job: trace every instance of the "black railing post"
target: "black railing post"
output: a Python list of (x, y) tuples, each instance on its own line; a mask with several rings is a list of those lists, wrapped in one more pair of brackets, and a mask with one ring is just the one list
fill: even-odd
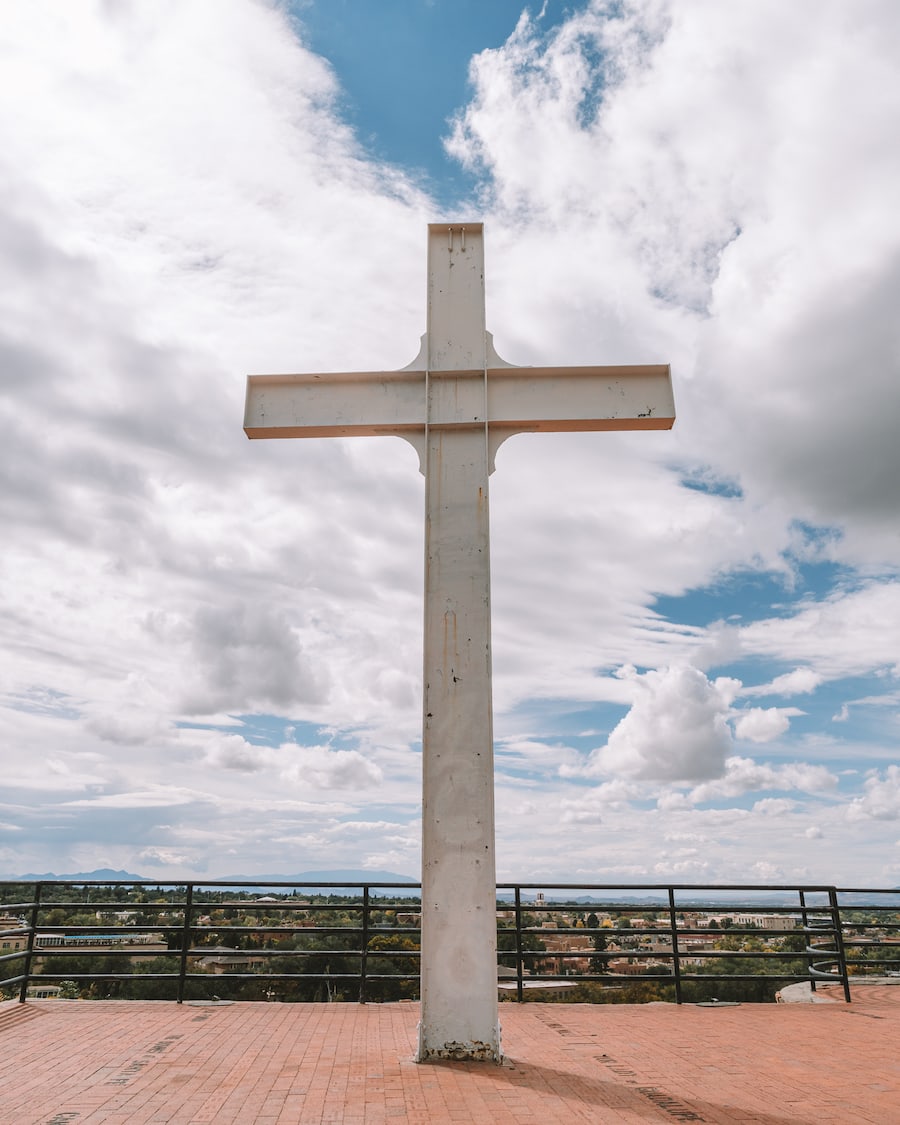
[(359, 1004), (367, 1004), (367, 961), (369, 937), (369, 886), (364, 884), (363, 889), (362, 924), (362, 938), (360, 970)]
[(36, 934), (39, 915), (42, 883), (36, 882), (30, 916), (28, 937), (23, 972), (23, 978), (20, 987), (18, 1003), (25, 1003), (30, 980), (34, 954)]
[(517, 1002), (522, 1003), (524, 999), (524, 982), (522, 930), (521, 907), (521, 888), (517, 885), (515, 889), (515, 939), (517, 986)]
[(680, 956), (678, 943), (675, 893), (673, 887), (668, 887), (668, 893), (670, 926), (676, 1001), (677, 1005), (682, 1003), (682, 987), (680, 967)]
[(182, 934), (182, 944), (179, 969), (176, 1003), (181, 1004), (184, 999), (185, 990), (188, 952), (191, 945), (191, 923), (192, 913), (193, 883), (187, 883), (186, 888)]
[[(809, 958), (808, 971), (812, 992), (816, 991), (816, 980), (841, 982), (846, 1002), (850, 1002), (849, 983), (839, 907), (837, 903), (837, 893), (834, 887), (820, 888), (827, 894), (828, 906), (819, 908), (819, 914), (826, 913), (828, 921), (809, 921), (806, 913), (804, 891), (799, 891), (803, 913), (806, 942), (805, 952)], [(815, 944), (817, 938), (828, 942), (828, 947)], [(812, 958), (825, 954), (824, 958), (817, 962)]]
[(830, 887), (828, 891), (832, 920), (835, 930), (835, 945), (844, 993), (845, 1002), (850, 1003), (851, 999), (849, 981), (849, 972), (846, 959), (846, 953), (843, 940), (841, 912), (836, 888)]
[(812, 993), (816, 993), (816, 981), (808, 971), (812, 966), (811, 956), (808, 955), (808, 948), (811, 943), (809, 932), (809, 923), (804, 889), (799, 889), (799, 895), (801, 911), (802, 927), (804, 936), (807, 968), (808, 975), (810, 975), (810, 988)]

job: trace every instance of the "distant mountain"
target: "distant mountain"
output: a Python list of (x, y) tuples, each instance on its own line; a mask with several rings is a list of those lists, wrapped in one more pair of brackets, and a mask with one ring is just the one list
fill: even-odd
[[(326, 884), (330, 893), (348, 895), (356, 892), (360, 884), (385, 884), (383, 891), (375, 890), (375, 895), (420, 882), (418, 878), (393, 872), (352, 869), (338, 869), (290, 874), (232, 874), (216, 877), (208, 881), (225, 884), (229, 889), (240, 883), (253, 883), (257, 891), (295, 889), (306, 894), (324, 890), (312, 885), (319, 883)], [(796, 891), (743, 892), (739, 890), (719, 890), (707, 887), (690, 896), (690, 887), (678, 890), (677, 908), (722, 907), (730, 902), (757, 908), (768, 906), (794, 906), (797, 902)], [(179, 879), (159, 879), (130, 873), (123, 870), (99, 869), (93, 871), (57, 875), (51, 872), (0, 876), (0, 882), (79, 882), (102, 881), (126, 884), (144, 882), (174, 885), (183, 882), (203, 883), (202, 878), (197, 876)], [(667, 903), (666, 893), (657, 891), (646, 894), (616, 892), (570, 895), (549, 885), (545, 898), (546, 904), (563, 903), (581, 906), (615, 903), (638, 909), (651, 909)], [(877, 892), (845, 891), (839, 896), (843, 908), (872, 903), (886, 907), (900, 906), (900, 887), (884, 887)], [(497, 896), (499, 901), (514, 901), (514, 892), (502, 889)], [(530, 888), (522, 892), (523, 903), (532, 902), (537, 892)], [(812, 909), (821, 904), (822, 896), (817, 894), (809, 899)], [(419, 897), (416, 889), (408, 897)], [(276, 884), (287, 884), (288, 888), (279, 888)]]
[(25, 881), (29, 882), (42, 881), (109, 881), (127, 883), (138, 881), (145, 881), (145, 876), (129, 873), (123, 870), (99, 869), (91, 872), (83, 872), (58, 875), (50, 872), (38, 874), (32, 873), (7, 877), (12, 881)]
[(299, 881), (334, 883), (340, 881), (355, 883), (385, 882), (395, 885), (418, 882), (417, 878), (392, 872), (348, 869), (321, 871), (308, 871), (297, 874), (285, 874), (225, 875), (217, 877), (216, 881), (248, 881), (257, 882), (268, 881), (293, 883)]
[[(418, 882), (414, 877), (393, 872), (343, 869), (323, 871), (309, 871), (296, 874), (235, 874), (216, 877), (208, 881), (232, 884), (244, 882), (260, 885), (284, 883), (301, 890), (304, 884), (326, 883), (338, 894), (347, 885), (356, 886), (360, 884), (387, 883), (391, 888)], [(144, 882), (158, 882), (155, 878), (130, 873), (123, 870), (98, 869), (91, 872), (56, 874), (51, 872), (26, 874), (14, 876), (0, 876), (0, 880), (35, 882), (65, 881), (69, 882), (102, 881), (123, 883)], [(162, 884), (190, 881), (195, 883), (203, 881), (201, 877), (194, 876), (187, 879), (159, 879)]]

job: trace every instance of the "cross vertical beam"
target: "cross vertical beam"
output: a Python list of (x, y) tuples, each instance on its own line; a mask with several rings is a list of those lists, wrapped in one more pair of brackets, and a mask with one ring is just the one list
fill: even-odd
[(426, 480), (424, 688), (423, 739), (422, 1002), (418, 1058), (500, 1059), (497, 999), (488, 481), (497, 447), (513, 433), (670, 429), (676, 416), (668, 365), (518, 368), (499, 358), (485, 329), (483, 225), (432, 224), (428, 230), (428, 324), (418, 358), (401, 371), (249, 376), (244, 427), (250, 439), (397, 434), (415, 445)]
[(496, 883), (494, 845), (493, 752), (490, 639), (489, 472), (483, 234), (480, 225), (473, 228), (429, 227), (425, 457), (425, 619), (424, 630), (421, 1014), (418, 1058), (458, 1057), (500, 1060), (496, 964)]

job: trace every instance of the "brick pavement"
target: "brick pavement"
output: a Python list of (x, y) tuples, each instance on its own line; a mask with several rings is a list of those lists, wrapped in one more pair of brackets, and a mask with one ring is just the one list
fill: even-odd
[(606, 1125), (654, 1125), (689, 1121), (723, 1125), (900, 1125), (900, 988), (872, 985), (854, 989), (854, 1003), (758, 1005), (712, 1008), (689, 1005), (599, 1006), (531, 1003), (501, 1005), (505, 1064), (413, 1063), (418, 1005), (407, 1003), (362, 1006), (252, 1003), (178, 1006), (171, 1002), (45, 1001), (0, 1004), (0, 1124), (5, 1125), (288, 1125), (292, 1123), (518, 1123), (597, 1122)]

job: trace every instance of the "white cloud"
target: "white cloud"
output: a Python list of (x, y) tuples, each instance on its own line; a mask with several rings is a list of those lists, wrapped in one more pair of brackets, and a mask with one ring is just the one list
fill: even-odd
[(621, 779), (615, 779), (592, 787), (586, 792), (574, 798), (562, 798), (559, 803), (561, 819), (565, 823), (598, 824), (603, 823), (605, 813), (629, 808), (632, 801), (643, 796), (641, 785)]
[(698, 361), (681, 385), (680, 440), (712, 452), (720, 472), (775, 509), (787, 501), (821, 520), (857, 525), (867, 541), (845, 542), (844, 549), (865, 551), (874, 537), (896, 554), (896, 537), (880, 519), (896, 507), (897, 448), (890, 431), (900, 392), (896, 374), (897, 231), (893, 205), (898, 174), (896, 156), (882, 140), (893, 132), (900, 106), (890, 44), (897, 41), (897, 13), (890, 0), (869, 0), (864, 16), (841, 5), (759, 3), (724, 6), (712, 0), (685, 5), (634, 0), (615, 9), (598, 0), (546, 37), (527, 19), (507, 45), (481, 54), (472, 66), (475, 97), (458, 119), (450, 149), (490, 173), (491, 194), (500, 217), (536, 217), (557, 248), (574, 236), (591, 246), (593, 260), (617, 262), (615, 292), (591, 311), (616, 352), (620, 331), (650, 294), (677, 316), (692, 308), (713, 314), (697, 327)]
[(281, 775), (286, 781), (318, 789), (365, 790), (381, 784), (384, 775), (378, 765), (354, 750), (335, 750), (325, 747), (298, 746), (293, 744), (285, 744), (279, 749), (291, 761), (281, 770)]
[(802, 667), (778, 676), (766, 684), (743, 688), (740, 693), (744, 696), (810, 694), (823, 682), (823, 677), (810, 668)]
[(767, 884), (784, 881), (785, 877), (785, 870), (782, 864), (766, 860), (760, 860), (753, 864), (750, 869), (751, 878), (756, 882)]
[(895, 662), (896, 645), (893, 624), (900, 612), (900, 582), (888, 579), (861, 582), (858, 588), (847, 590), (840, 587), (821, 600), (802, 603), (795, 612), (761, 619), (742, 626), (737, 630), (740, 650), (745, 656), (763, 655), (784, 660), (804, 660), (823, 678), (836, 678), (870, 673), (878, 669), (889, 670)]
[(160, 785), (150, 788), (95, 795), (89, 798), (72, 800), (63, 803), (63, 807), (78, 808), (89, 808), (95, 811), (110, 809), (129, 810), (167, 808), (180, 805), (194, 804), (201, 795), (181, 787)]
[(745, 793), (762, 790), (796, 790), (813, 794), (826, 794), (834, 791), (837, 785), (838, 778), (824, 766), (800, 762), (791, 763), (781, 766), (774, 766), (738, 756), (727, 759), (722, 777), (702, 783), (691, 790), (690, 798), (695, 804), (727, 797), (736, 797)]
[(659, 795), (657, 799), (657, 808), (661, 811), (667, 813), (672, 812), (693, 810), (693, 803), (685, 793), (677, 790), (670, 790)]
[(794, 708), (751, 708), (733, 714), (735, 735), (739, 739), (760, 743), (770, 742), (790, 729), (790, 716), (803, 713)]
[(137, 858), (139, 862), (146, 865), (164, 867), (189, 867), (197, 858), (190, 853), (177, 851), (173, 849), (156, 847), (142, 849)]
[(657, 877), (671, 879), (687, 879), (699, 882), (708, 880), (711, 865), (708, 860), (697, 858), (682, 859), (676, 858), (667, 858), (653, 865), (652, 870)]
[(765, 798), (754, 803), (752, 811), (763, 815), (767, 817), (780, 817), (793, 812), (798, 808), (798, 802), (792, 799), (784, 798)]
[(726, 721), (730, 705), (740, 687), (737, 680), (720, 678), (713, 682), (697, 669), (686, 665), (681, 665), (640, 674), (632, 667), (623, 668), (618, 675), (630, 685), (633, 701), (631, 709), (610, 734), (606, 746), (593, 751), (584, 772), (591, 776), (618, 774), (634, 778), (675, 781), (688, 781), (719, 776), (732, 745), (731, 733)]
[(211, 738), (203, 740), (207, 743), (205, 759), (209, 764), (226, 769), (250, 773), (257, 772), (271, 762), (272, 755), (269, 750), (248, 742), (239, 735), (211, 732)]
[(541, 771), (558, 768), (562, 773), (578, 764), (578, 753), (570, 747), (558, 744), (548, 744), (531, 739), (517, 738), (495, 740), (495, 769), (506, 773), (511, 770)]
[(900, 818), (900, 766), (890, 765), (885, 770), (883, 775), (876, 772), (865, 780), (863, 795), (853, 799), (847, 809), (847, 817), (852, 821), (871, 819), (892, 821)]
[(189, 665), (197, 682), (188, 685), (179, 703), (180, 709), (190, 715), (213, 715), (224, 710), (240, 711), (288, 711), (305, 703), (321, 702), (327, 694), (324, 672), (316, 669), (300, 644), (295, 630), (275, 608), (231, 604), (205, 607), (197, 611), (188, 627), (190, 652)]

